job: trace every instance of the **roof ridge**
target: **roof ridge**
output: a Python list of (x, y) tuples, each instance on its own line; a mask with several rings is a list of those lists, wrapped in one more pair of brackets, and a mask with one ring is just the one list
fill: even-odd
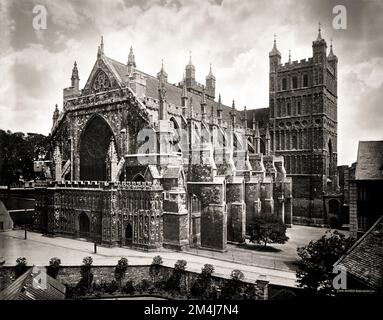
[(367, 232), (360, 237), (351, 247), (343, 256), (336, 261), (333, 265), (337, 265), (358, 246), (372, 231), (383, 219), (383, 214), (381, 217), (377, 219), (377, 221), (366, 231)]

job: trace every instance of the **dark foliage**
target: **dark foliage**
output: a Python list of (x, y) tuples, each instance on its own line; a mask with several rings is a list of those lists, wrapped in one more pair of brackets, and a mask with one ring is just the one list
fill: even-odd
[(28, 270), (27, 263), (27, 261), (25, 257), (20, 257), (16, 259), (15, 273), (15, 277), (17, 278), (21, 276), (23, 274)]
[(56, 257), (52, 257), (49, 262), (49, 266), (47, 268), (47, 274), (52, 277), (56, 279), (58, 274), (61, 263), (61, 260), (58, 258)]
[(334, 263), (352, 246), (354, 240), (337, 231), (329, 231), (317, 241), (312, 241), (305, 247), (298, 248), (298, 255), (300, 259), (298, 263), (297, 279), (299, 286), (306, 289), (308, 294), (334, 294), (334, 289), (332, 283), (334, 276), (332, 272)]
[(272, 215), (264, 215), (255, 217), (254, 222), (251, 224), (249, 226), (250, 241), (254, 243), (263, 243), (265, 247), (269, 243), (278, 243), (283, 244), (289, 239), (286, 235), (286, 226), (279, 217)]
[(20, 132), (14, 133), (8, 131), (0, 130), (0, 185), (10, 185), (19, 182), (21, 178), (26, 181), (34, 179), (35, 175), (33, 168), (33, 161), (40, 160), (45, 160), (50, 158), (50, 154), (49, 137), (39, 134), (25, 134)]

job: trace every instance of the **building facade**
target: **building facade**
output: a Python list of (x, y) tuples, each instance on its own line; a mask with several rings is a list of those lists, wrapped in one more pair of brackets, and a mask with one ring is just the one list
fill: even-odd
[(328, 202), (332, 198), (339, 199), (337, 172), (337, 66), (338, 60), (333, 52), (332, 43), (328, 55), (326, 41), (322, 38), (320, 27), (317, 38), (312, 44), (313, 54), (311, 58), (293, 62), (290, 55), (287, 63), (281, 64), (281, 54), (277, 48), (275, 39), (274, 46), (269, 55), (270, 72), (269, 77), (269, 122), (272, 152), (277, 156), (283, 156), (287, 175), (293, 179), (293, 197), (294, 219), (296, 223), (311, 223), (320, 225), (327, 224), (329, 219), (328, 210), (325, 199), (327, 194)]
[(83, 89), (79, 89), (79, 74), (76, 62), (73, 68), (70, 87), (64, 89), (64, 100), (62, 112), (56, 106), (53, 116), (51, 147), (54, 155), (51, 170), (54, 180), (36, 185), (36, 213), (35, 228), (51, 235), (57, 234), (90, 239), (108, 245), (124, 245), (151, 250), (162, 246), (179, 250), (192, 246), (224, 251), (228, 242), (243, 242), (249, 226), (257, 215), (268, 214), (279, 216), (288, 226), (292, 224), (292, 181), (286, 174), (283, 156), (275, 156), (272, 151), (272, 139), (266, 109), (254, 110), (249, 113), (237, 111), (234, 100), (230, 107), (223, 104), (220, 96), (215, 93), (216, 80), (211, 67), (204, 85), (196, 81), (196, 70), (191, 58), (185, 69), (184, 79), (177, 84), (170, 84), (163, 64), (156, 77), (146, 74), (138, 69), (132, 47), (126, 65), (105, 56), (103, 40), (101, 41), (94, 66)]

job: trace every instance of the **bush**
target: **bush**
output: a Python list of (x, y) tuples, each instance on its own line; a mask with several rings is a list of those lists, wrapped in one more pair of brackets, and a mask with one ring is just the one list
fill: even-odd
[(214, 267), (210, 264), (205, 264), (203, 268), (201, 269), (201, 273), (193, 284), (190, 290), (191, 295), (197, 298), (202, 299), (209, 299), (213, 298), (214, 293), (213, 291), (212, 280), (211, 276), (214, 271)]
[(153, 290), (151, 282), (147, 279), (143, 279), (138, 286), (137, 290), (141, 293), (151, 293)]
[(174, 270), (177, 271), (184, 271), (186, 270), (187, 262), (184, 260), (179, 260), (175, 263), (174, 268)]
[(122, 290), (124, 293), (131, 294), (135, 291), (135, 288), (133, 284), (133, 281), (127, 281)]
[(214, 267), (210, 264), (205, 264), (203, 268), (201, 270), (201, 274), (206, 277), (212, 275), (214, 271)]
[(56, 257), (52, 257), (49, 262), (49, 266), (47, 268), (47, 274), (52, 277), (56, 279), (58, 274), (61, 263), (61, 260), (58, 258)]
[(115, 278), (117, 282), (121, 285), (128, 267), (128, 261), (126, 258), (122, 257), (118, 262), (115, 268)]
[(78, 289), (80, 294), (85, 294), (90, 288), (91, 290), (93, 279), (93, 274), (91, 270), (92, 265), (93, 261), (92, 257), (85, 257), (83, 260), (83, 265), (82, 265), (80, 270), (81, 276), (81, 278), (77, 286), (77, 290)]
[(267, 215), (258, 216), (254, 218), (254, 223), (250, 224), (249, 227), (250, 241), (254, 243), (263, 243), (266, 248), (267, 243), (276, 243), (283, 244), (290, 239), (286, 236), (286, 226), (279, 217), (273, 215), (265, 214)]
[(170, 291), (176, 291), (181, 292), (181, 283), (182, 277), (186, 269), (187, 262), (184, 260), (179, 260), (175, 263), (174, 267), (173, 272), (169, 279), (166, 282), (166, 289)]
[(163, 260), (161, 256), (159, 255), (157, 256), (156, 256), (153, 258), (152, 265), (157, 265), (155, 266), (160, 265), (164, 264), (163, 263)]
[(109, 282), (105, 281), (96, 281), (93, 285), (93, 291), (111, 294), (115, 293), (119, 288), (118, 283), (114, 280), (113, 280)]
[(17, 278), (21, 276), (23, 274), (28, 270), (27, 263), (27, 261), (25, 257), (20, 257), (16, 259), (15, 273), (15, 277)]
[(244, 275), (243, 272), (237, 269), (235, 269), (232, 271), (230, 276), (232, 280), (238, 281), (242, 281), (244, 279)]

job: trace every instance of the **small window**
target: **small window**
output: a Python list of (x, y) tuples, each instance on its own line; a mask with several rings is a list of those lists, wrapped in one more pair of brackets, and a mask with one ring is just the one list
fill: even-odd
[(282, 90), (287, 90), (287, 81), (285, 77), (283, 80), (282, 78)]
[(309, 76), (305, 75), (303, 77), (303, 87), (308, 87), (308, 77)]
[(296, 89), (298, 86), (298, 80), (296, 76), (294, 76), (292, 80), (293, 80), (293, 89)]

